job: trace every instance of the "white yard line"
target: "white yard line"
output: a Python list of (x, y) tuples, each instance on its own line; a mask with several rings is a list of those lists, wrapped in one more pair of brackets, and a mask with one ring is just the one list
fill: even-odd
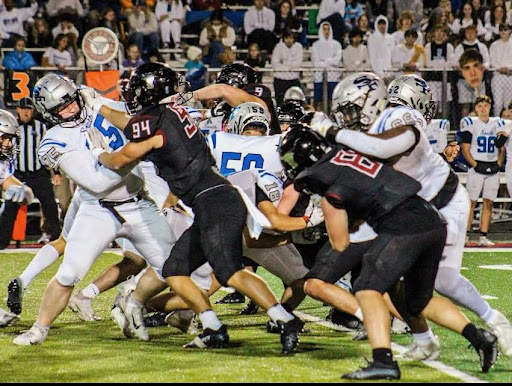
[[(462, 372), (450, 366), (444, 364), (438, 361), (423, 361), (424, 364), (450, 376), (461, 380), (466, 383), (488, 383), (488, 382)], [(352, 330), (350, 330), (342, 326), (339, 326), (327, 321), (317, 317), (298, 311), (293, 312), (302, 319), (308, 322), (312, 322), (334, 330), (346, 332), (355, 332)], [(405, 352), (407, 348), (398, 344), (392, 343), (392, 349), (396, 352), (401, 353)]]

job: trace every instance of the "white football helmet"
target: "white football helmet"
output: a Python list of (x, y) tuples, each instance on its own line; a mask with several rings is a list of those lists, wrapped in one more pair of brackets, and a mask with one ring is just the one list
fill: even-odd
[(409, 74), (407, 75), (403, 75), (392, 81), (388, 87), (388, 103), (391, 104), (391, 103), (405, 106), (418, 110), (424, 117), (428, 123), (434, 117), (436, 110), (436, 104), (433, 100), (433, 96), (430, 88), (424, 79), (414, 74)]
[(285, 101), (296, 100), (305, 103), (306, 99), (306, 98), (303, 91), (300, 87), (296, 86), (291, 86), (293, 87), (288, 88), (285, 93), (284, 95), (284, 99)]
[[(57, 74), (48, 74), (43, 77), (35, 84), (33, 92), (36, 110), (42, 114), (43, 118), (56, 125), (59, 124), (65, 127), (73, 127), (84, 122), (87, 117), (87, 113), (85, 108), (84, 102), (79, 92), (78, 88), (72, 80)], [(57, 113), (75, 101), (78, 103), (78, 110), (76, 114), (67, 118), (63, 118)]]
[[(17, 119), (9, 112), (5, 110), (0, 110), (0, 160), (7, 160), (13, 162), (18, 152), (19, 134), (20, 136), (19, 125)], [(10, 139), (10, 143), (4, 140), (6, 139)]]
[(261, 104), (254, 102), (245, 102), (233, 109), (230, 115), (227, 132), (241, 135), (249, 126), (254, 127), (259, 127), (265, 131), (264, 135), (268, 135), (270, 123), (270, 114)]
[(338, 126), (358, 130), (368, 130), (384, 108), (387, 102), (387, 89), (384, 81), (375, 74), (366, 72), (361, 72), (349, 76), (342, 80), (335, 88), (333, 92), (333, 103), (332, 107), (333, 115)]

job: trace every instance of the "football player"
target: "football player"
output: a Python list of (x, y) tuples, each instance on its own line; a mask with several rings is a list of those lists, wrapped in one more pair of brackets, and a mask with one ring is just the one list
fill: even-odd
[[(48, 284), (43, 297), (37, 320), (31, 329), (15, 338), (12, 343), (19, 345), (42, 344), (46, 338), (51, 325), (68, 304), (73, 288), (83, 277), (104, 249), (117, 237), (127, 237), (161, 277), (163, 266), (176, 240), (172, 231), (154, 203), (144, 192), (143, 174), (139, 166), (118, 172), (103, 170), (99, 173), (97, 164), (90, 150), (92, 141), (86, 130), (95, 126), (104, 149), (119, 149), (126, 145), (126, 137), (102, 116), (85, 106), (81, 94), (72, 81), (59, 75), (49, 74), (40, 79), (34, 88), (36, 107), (43, 117), (54, 125), (46, 134), (38, 150), (38, 156), (44, 165), (64, 171), (78, 186), (77, 190), (81, 201), (66, 244), (64, 259), (56, 274)], [(130, 316), (128, 323), (134, 331), (137, 325), (143, 323), (142, 306), (131, 295), (122, 306), (126, 314)], [(108, 135), (110, 142), (104, 141), (104, 134)]]
[(100, 146), (93, 149), (100, 163), (114, 170), (120, 170), (135, 163), (144, 156), (153, 161), (161, 175), (172, 188), (173, 193), (195, 212), (194, 223), (179, 239), (163, 268), (163, 274), (167, 282), (201, 319), (204, 330), (188, 347), (224, 347), (229, 341), (226, 326), (219, 321), (209, 302), (190, 278), (190, 274), (197, 268), (208, 261), (214, 270), (217, 278), (222, 285), (232, 286), (257, 302), (280, 326), (283, 354), (291, 353), (296, 348), (301, 322), (282, 307), (263, 280), (242, 267), (242, 232), (246, 222), (247, 210), (241, 195), (231, 184), (216, 171), (215, 162), (204, 139), (183, 106), (173, 103), (160, 103), (170, 95), (179, 93), (177, 75), (173, 70), (161, 63), (146, 63), (137, 69), (123, 89), (123, 95), (133, 116), (127, 116), (106, 106), (99, 100), (87, 96), (87, 102), (95, 111), (99, 111), (118, 127), (122, 128), (131, 142), (115, 153), (107, 153)]
[[(339, 122), (346, 122), (349, 127), (358, 128), (358, 122), (365, 121), (360, 127), (367, 129), (368, 133), (333, 128), (317, 131), (325, 134), (335, 142), (343, 144), (372, 157), (391, 160), (395, 169), (408, 175), (422, 184), (418, 195), (435, 206), (443, 214), (448, 224), (447, 240), (439, 270), (436, 269), (435, 289), (481, 315), (486, 312), (494, 319), (493, 332), (497, 332), (496, 326), (508, 336), (501, 314), (492, 311), (479, 295), (475, 296), (476, 288), (460, 274), (464, 240), (462, 231), (469, 208), (467, 193), (456, 176), (443, 159), (433, 152), (428, 140), (423, 131), (426, 126), (426, 119), (431, 119), (434, 108), (429, 87), (423, 79), (415, 75), (405, 75), (394, 80), (388, 87), (389, 107), (385, 109), (370, 127), (367, 126), (368, 110), (374, 104), (371, 98), (363, 96), (378, 87), (385, 89), (381, 79), (370, 73), (359, 73), (347, 78), (338, 85), (334, 93), (334, 110)], [(450, 302), (446, 302), (443, 313), (430, 320), (460, 333), (468, 339), (483, 358), (482, 369), (487, 372), (495, 359), (496, 336), (484, 330), (479, 330)], [(399, 309), (410, 326), (415, 320), (418, 325), (412, 327), (417, 339), (407, 356), (414, 359), (422, 359), (439, 356), (439, 344), (426, 324), (410, 317)], [(360, 88), (360, 84), (366, 84), (366, 88)], [(437, 297), (434, 302), (441, 302)]]
[(491, 106), (491, 98), (485, 95), (480, 95), (475, 102), (475, 110), (478, 117), (463, 117), (460, 123), (462, 146), (462, 154), (472, 168), (468, 171), (466, 186), (471, 202), (471, 206), (467, 220), (467, 232), (469, 233), (473, 222), (475, 205), (482, 192), (483, 204), (480, 222), (480, 229), (479, 246), (491, 246), (495, 244), (486, 237), (491, 221), (493, 202), (497, 198), (500, 182), (498, 173), (504, 162), (504, 149), (496, 148), (494, 142), (498, 132), (504, 128), (505, 122), (501, 117), (489, 117)]

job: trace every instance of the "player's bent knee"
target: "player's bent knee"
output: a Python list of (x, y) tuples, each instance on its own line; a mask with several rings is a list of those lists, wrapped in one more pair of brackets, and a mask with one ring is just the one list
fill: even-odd
[(59, 269), (56, 275), (56, 279), (59, 283), (60, 284), (64, 286), (74, 286), (78, 283), (80, 282), (81, 278), (77, 272), (71, 266), (67, 266), (63, 264)]
[(321, 285), (325, 283), (321, 280), (312, 278), (310, 278), (305, 281), (304, 286), (304, 292), (309, 296), (310, 296), (314, 297), (321, 289)]

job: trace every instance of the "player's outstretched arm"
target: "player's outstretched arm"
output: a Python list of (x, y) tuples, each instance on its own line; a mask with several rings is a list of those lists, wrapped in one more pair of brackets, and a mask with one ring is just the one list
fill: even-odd
[(193, 92), (194, 99), (198, 101), (223, 98), (230, 106), (235, 107), (243, 103), (250, 102), (255, 102), (260, 104), (266, 109), (266, 104), (262, 99), (250, 94), (243, 90), (226, 84), (214, 84), (200, 89)]
[[(98, 162), (110, 169), (115, 170), (119, 170), (133, 163), (137, 162), (147, 153), (153, 149), (159, 148), (163, 146), (163, 138), (159, 135), (154, 135), (142, 141), (134, 142), (130, 142), (121, 149), (113, 153), (102, 152), (98, 154), (96, 154), (98, 158)], [(94, 149), (92, 154), (95, 154)]]

